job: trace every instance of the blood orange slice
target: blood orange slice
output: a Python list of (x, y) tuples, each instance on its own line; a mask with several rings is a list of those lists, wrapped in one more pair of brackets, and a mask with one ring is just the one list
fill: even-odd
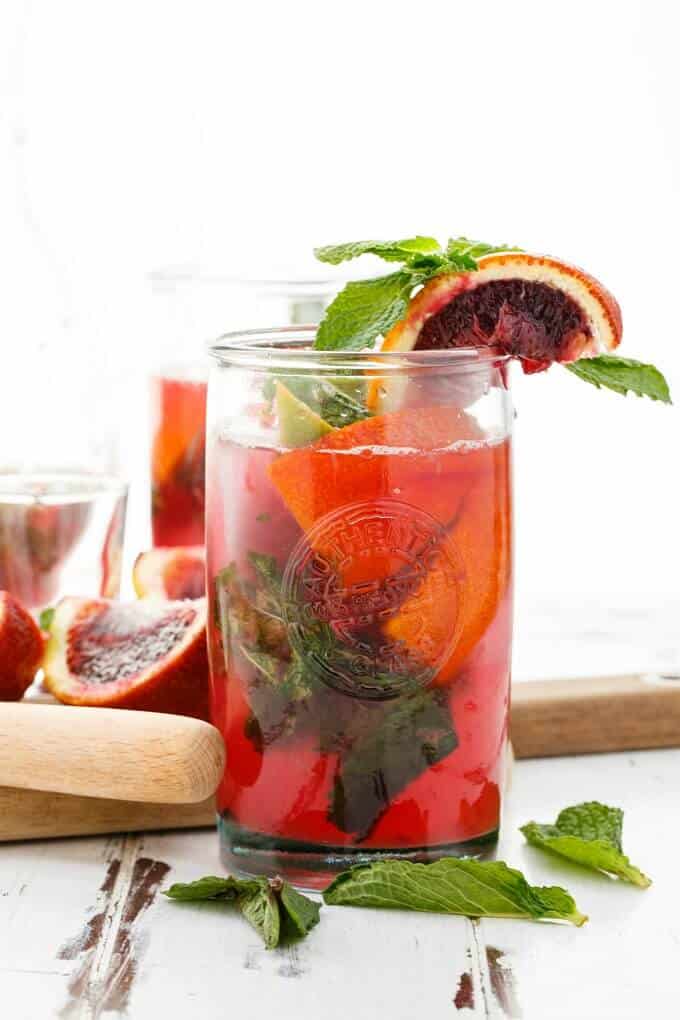
[(477, 462), (484, 453), (482, 447), (464, 458), (460, 454), (460, 446), (477, 444), (483, 435), (475, 420), (458, 409), (444, 406), (408, 409), (363, 420), (329, 433), (310, 445), (283, 454), (269, 466), (269, 475), (290, 511), (304, 531), (308, 532), (318, 520), (333, 511), (360, 501), (393, 498), (427, 512), (443, 525), (450, 521), (479, 467)]
[(208, 669), (206, 639), (206, 600), (166, 601), (152, 599), (126, 603), (97, 599), (64, 598), (56, 605), (44, 662), (45, 685), (61, 702), (78, 705), (114, 707), (181, 714), (208, 719)]
[[(381, 346), (383, 352), (401, 353), (416, 350), (434, 350), (467, 347), (481, 347), (520, 359), (526, 372), (541, 371), (555, 361), (566, 363), (612, 350), (620, 344), (622, 330), (621, 312), (617, 301), (601, 283), (582, 270), (554, 258), (514, 252), (484, 256), (478, 260), (478, 268), (464, 273), (447, 273), (430, 280), (410, 302), (405, 316), (388, 332)], [(384, 385), (376, 379), (370, 387), (368, 403), (375, 410), (383, 407)]]
[(491, 623), (509, 584), (510, 569), (509, 443), (505, 442), (493, 447), (493, 467), (481, 474), (465, 498), (444, 542), (443, 554), (448, 544), (463, 565), (464, 575), (460, 586), (442, 585), (440, 571), (430, 569), (420, 585), (404, 602), (399, 612), (385, 623), (384, 632), (391, 641), (402, 641), (414, 656), (429, 662), (428, 647), (438, 650), (447, 645), (447, 636), (454, 637), (444, 661), (431, 662), (437, 669), (434, 684), (445, 684), (453, 678), (467, 659)]
[(152, 596), (173, 600), (201, 598), (205, 593), (205, 549), (201, 546), (156, 548), (138, 555), (133, 568), (133, 584), (136, 594), (141, 598)]

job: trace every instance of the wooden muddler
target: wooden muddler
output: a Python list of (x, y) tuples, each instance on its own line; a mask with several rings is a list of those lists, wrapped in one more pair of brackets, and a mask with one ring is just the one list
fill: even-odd
[(222, 776), (225, 760), (224, 744), (218, 731), (208, 723), (180, 716), (114, 709), (14, 703), (0, 705), (0, 786), (100, 798), (160, 804), (189, 804), (204, 801), (213, 794)]

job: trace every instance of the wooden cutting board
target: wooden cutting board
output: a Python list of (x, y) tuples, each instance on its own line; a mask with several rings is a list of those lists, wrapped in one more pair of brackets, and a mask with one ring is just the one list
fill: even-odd
[[(513, 685), (510, 731), (515, 758), (526, 758), (675, 746), (680, 746), (680, 680), (632, 675), (594, 678), (536, 681)], [(118, 832), (200, 827), (214, 825), (215, 813), (213, 798), (190, 804), (161, 804), (78, 796), (38, 790), (0, 786), (0, 841)]]

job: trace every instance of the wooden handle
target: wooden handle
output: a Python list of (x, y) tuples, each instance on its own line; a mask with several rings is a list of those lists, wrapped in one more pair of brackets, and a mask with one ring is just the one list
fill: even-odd
[(515, 758), (526, 758), (661, 747), (680, 746), (680, 680), (664, 680), (660, 678), (630, 675), (593, 678), (523, 682), (513, 685), (510, 732)]
[(135, 831), (178, 829), (215, 826), (216, 809), (213, 797), (195, 804), (155, 804), (75, 796), (56, 793), (4, 787), (0, 787), (0, 842)]
[(115, 709), (73, 707), (19, 703), (0, 705), (0, 784), (4, 786), (110, 799), (163, 804), (185, 804), (203, 801), (213, 794), (222, 776), (225, 760), (224, 746), (220, 733), (206, 722), (179, 716)]

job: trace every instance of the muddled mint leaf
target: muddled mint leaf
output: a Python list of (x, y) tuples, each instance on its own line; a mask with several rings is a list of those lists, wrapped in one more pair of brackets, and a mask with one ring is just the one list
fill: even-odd
[(458, 744), (446, 695), (436, 689), (422, 691), (367, 710), (369, 725), (363, 725), (355, 735), (350, 730), (343, 734), (344, 748), (335, 777), (328, 817), (342, 831), (356, 834), (358, 839), (365, 838), (396, 796), (413, 780), (454, 751)]
[(248, 554), (248, 558), (260, 580), (264, 585), (268, 592), (279, 600), (281, 596), (282, 572), (275, 557), (271, 555), (250, 551)]
[(420, 864), (391, 860), (356, 867), (338, 875), (323, 893), (324, 902), (329, 905), (387, 908), (454, 914), (472, 917), (492, 916), (509, 918), (558, 919), (580, 926), (587, 920), (567, 891), (556, 887), (531, 887), (522, 873), (499, 861), (483, 861), (447, 858), (431, 864)]
[(372, 416), (372, 412), (365, 406), (363, 380), (358, 384), (356, 380), (338, 377), (331, 380), (326, 378), (297, 376), (280, 379), (288, 389), (326, 423), (334, 428), (341, 428)]
[(53, 620), (56, 611), (54, 607), (49, 607), (42, 610), (39, 615), (39, 626), (42, 630), (47, 632), (50, 630)]
[(295, 938), (303, 938), (319, 921), (320, 905), (297, 891), (280, 878), (237, 879), (232, 877), (207, 876), (190, 883), (178, 883), (165, 890), (165, 895), (172, 899), (184, 901), (219, 901), (233, 905), (261, 936), (267, 948), (275, 948), (283, 942)]
[(641, 888), (647, 888), (652, 881), (632, 864), (622, 851), (621, 835), (622, 831), (623, 811), (597, 802), (586, 802), (565, 809), (559, 814), (555, 823), (551, 825), (540, 824), (531, 821), (519, 829), (531, 845), (555, 854), (594, 870), (616, 876)]
[(625, 396), (629, 392), (668, 404), (672, 403), (668, 384), (662, 373), (653, 365), (613, 355), (600, 355), (592, 358), (583, 358), (565, 365), (568, 370), (579, 378), (599, 388), (603, 387)]
[(441, 251), (440, 245), (433, 237), (417, 236), (413, 238), (396, 241), (382, 241), (372, 240), (343, 243), (334, 245), (319, 247), (314, 250), (315, 257), (320, 261), (335, 265), (358, 257), (364, 254), (371, 254), (376, 255), (386, 261), (407, 262), (412, 255), (437, 253)]
[(333, 350), (338, 349), (357, 350), (373, 345), (377, 337), (386, 334), (392, 326), (404, 316), (415, 283), (423, 281), (415, 280), (411, 272), (402, 270), (387, 276), (348, 283), (328, 307), (324, 318), (318, 328), (314, 346), (321, 350)]

